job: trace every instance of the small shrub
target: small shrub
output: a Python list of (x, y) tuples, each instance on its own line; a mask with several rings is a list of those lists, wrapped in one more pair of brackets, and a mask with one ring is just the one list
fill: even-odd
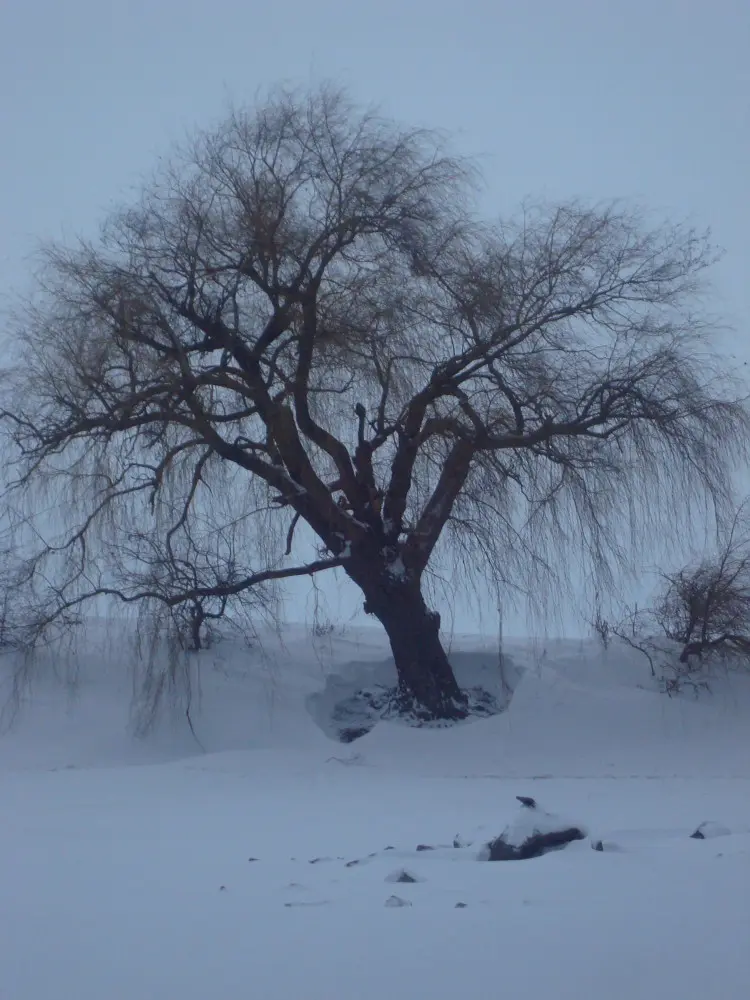
[(658, 678), (661, 689), (671, 697), (689, 688), (697, 697), (701, 691), (710, 690), (707, 678), (712, 667), (750, 666), (750, 520), (748, 516), (749, 499), (738, 508), (727, 530), (720, 535), (715, 553), (694, 564), (661, 575), (662, 584), (650, 607), (627, 609), (619, 622), (611, 623), (603, 617), (597, 595), (591, 626), (606, 649), (612, 635), (645, 655), (649, 662), (652, 676)]

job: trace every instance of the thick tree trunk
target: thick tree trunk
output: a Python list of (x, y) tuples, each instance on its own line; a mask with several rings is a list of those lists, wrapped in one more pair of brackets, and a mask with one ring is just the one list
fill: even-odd
[(399, 679), (399, 700), (404, 711), (412, 711), (424, 720), (454, 720), (467, 717), (467, 700), (458, 685), (439, 636), (440, 617), (428, 610), (418, 586), (396, 585), (377, 588), (376, 592), (368, 592), (365, 610), (381, 622), (389, 638)]

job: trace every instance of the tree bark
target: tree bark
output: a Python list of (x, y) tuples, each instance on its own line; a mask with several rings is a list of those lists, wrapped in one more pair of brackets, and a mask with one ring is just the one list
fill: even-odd
[(440, 616), (428, 610), (418, 585), (387, 582), (375, 588), (366, 588), (365, 611), (378, 619), (388, 635), (397, 671), (399, 684), (398, 698), (400, 708), (405, 712), (412, 712), (425, 721), (436, 720), (454, 720), (465, 718), (467, 714), (467, 699), (459, 687), (439, 636)]

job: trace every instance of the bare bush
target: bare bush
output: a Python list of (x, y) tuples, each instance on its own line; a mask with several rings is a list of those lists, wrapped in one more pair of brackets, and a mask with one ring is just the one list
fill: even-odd
[(685, 664), (693, 657), (701, 659), (709, 655), (727, 657), (750, 661), (750, 536), (746, 503), (738, 511), (724, 537), (719, 539), (719, 548), (713, 556), (673, 573), (663, 574), (663, 589), (653, 609), (654, 618), (664, 635), (681, 645), (680, 661)]
[(598, 635), (606, 650), (613, 638), (644, 656), (648, 663), (651, 676), (657, 683), (660, 689), (671, 698), (690, 688), (696, 696), (701, 691), (710, 689), (703, 665), (696, 667), (694, 660), (681, 660), (679, 644), (659, 632), (653, 608), (625, 608), (616, 622), (600, 617)]
[[(746, 447), (749, 417), (711, 343), (711, 321), (701, 310), (702, 280), (715, 255), (705, 236), (679, 226), (649, 227), (637, 213), (617, 205), (526, 207), (517, 219), (495, 224), (478, 220), (473, 208), (473, 172), (436, 137), (358, 110), (339, 92), (324, 87), (308, 96), (280, 91), (256, 111), (236, 111), (215, 131), (198, 137), (147, 186), (140, 201), (109, 219), (100, 239), (73, 249), (50, 247), (36, 300), (21, 311), (13, 333), (19, 356), (6, 377), (2, 417), (13, 444), (14, 489), (30, 516), (27, 571), (47, 625), (102, 596), (195, 609), (285, 578), (340, 568), (362, 590), (365, 608), (387, 631), (398, 670), (400, 703), (426, 719), (463, 717), (467, 710), (440, 639), (440, 619), (426, 604), (423, 586), (441, 558), (490, 591), (524, 588), (537, 597), (558, 566), (577, 553), (604, 579), (645, 540), (678, 524), (698, 504), (704, 514), (724, 502), (732, 465)], [(199, 526), (219, 494), (233, 496), (245, 535), (233, 558), (187, 579), (164, 541), (181, 533), (204, 553), (208, 537)], [(322, 547), (318, 559), (295, 561), (295, 526), (302, 520)], [(55, 531), (39, 514), (45, 496), (55, 505)]]
[(665, 646), (655, 635), (653, 617), (650, 609), (639, 609), (637, 606), (633, 608), (625, 608), (621, 617), (615, 622), (605, 622), (607, 635), (615, 637), (631, 648), (643, 654), (649, 663), (651, 677), (657, 678), (657, 663), (662, 673), (672, 658), (670, 648)]
[(606, 649), (613, 635), (648, 659), (652, 676), (658, 677), (663, 690), (671, 696), (688, 687), (696, 692), (707, 689), (710, 667), (717, 665), (750, 665), (750, 525), (747, 501), (741, 505), (723, 530), (719, 530), (715, 553), (676, 571), (660, 573), (662, 583), (651, 604), (643, 608), (626, 608), (617, 621), (608, 621), (597, 604), (591, 624)]

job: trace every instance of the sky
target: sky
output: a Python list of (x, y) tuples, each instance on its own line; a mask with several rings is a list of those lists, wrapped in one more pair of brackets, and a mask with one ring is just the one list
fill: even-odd
[[(745, 0), (632, 0), (628, 3), (603, 0), (411, 0), (328, 0), (255, 3), (247, 0), (66, 0), (2, 0), (0, 7), (0, 310), (27, 284), (38, 242), (92, 234), (109, 209), (127, 200), (173, 142), (220, 119), (229, 103), (252, 103), (260, 91), (279, 82), (308, 85), (329, 79), (346, 86), (354, 97), (407, 123), (447, 129), (459, 152), (477, 158), (486, 181), (482, 202), (491, 214), (512, 213), (524, 198), (629, 199), (662, 214), (709, 227), (726, 254), (714, 273), (715, 305), (730, 326), (725, 348), (742, 358), (750, 357), (747, 332), (750, 315), (750, 194), (750, 4)], [(472, 629), (476, 617), (469, 601), (456, 625)]]

